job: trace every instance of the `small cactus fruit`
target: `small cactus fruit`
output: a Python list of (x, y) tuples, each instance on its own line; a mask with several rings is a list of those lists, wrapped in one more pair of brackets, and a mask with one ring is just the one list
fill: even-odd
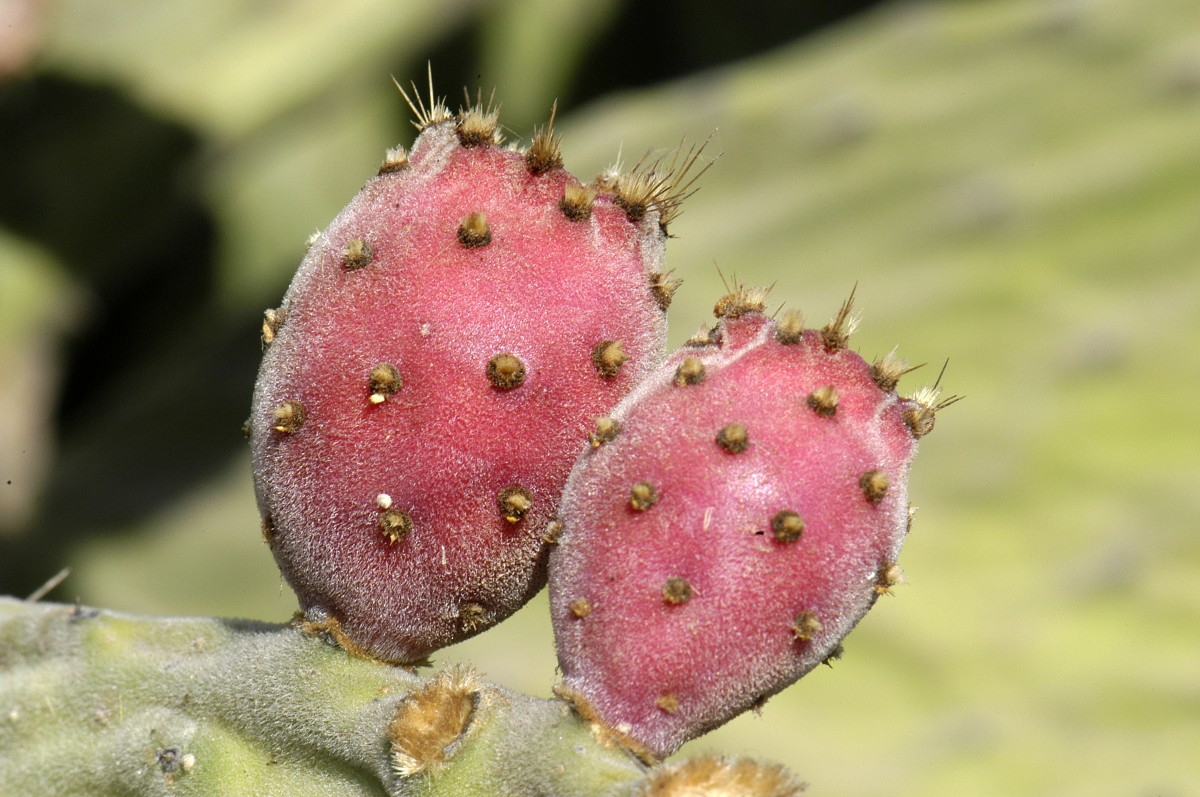
[(550, 523), (568, 473), (597, 416), (604, 415), (664, 357), (666, 307), (675, 284), (661, 273), (666, 227), (689, 186), (680, 182), (699, 154), (696, 150), (675, 169), (633, 172), (612, 184), (583, 185), (563, 169), (552, 121), (526, 151), (502, 147), (496, 112), (479, 104), (455, 114), (432, 98), (415, 109), (420, 134), (411, 151), (390, 149), (382, 167), (324, 232), (315, 236), (280, 308), (266, 313), (263, 336), (266, 349), (254, 395), (251, 428), (256, 494), (276, 560), (309, 617), (339, 626), (341, 637), (368, 655), (392, 662), (418, 662), (433, 650), (483, 630), (514, 612), (543, 585)]
[(611, 425), (620, 430), (600, 445), (588, 446), (573, 469), (560, 509), (561, 537), (550, 559), (551, 606), (563, 683), (559, 695), (650, 759), (669, 755), (683, 743), (760, 703), (830, 657), (868, 608), (902, 578), (896, 562), (908, 523), (907, 478), (919, 435), (932, 424), (936, 395), (926, 390), (918, 400), (899, 398), (894, 387), (906, 366), (892, 355), (871, 365), (845, 346), (854, 323), (848, 301), (831, 324), (820, 330), (807, 329), (793, 312), (776, 321), (762, 314), (763, 294), (740, 289), (716, 305), (721, 322), (704, 343), (682, 348), (613, 411)]

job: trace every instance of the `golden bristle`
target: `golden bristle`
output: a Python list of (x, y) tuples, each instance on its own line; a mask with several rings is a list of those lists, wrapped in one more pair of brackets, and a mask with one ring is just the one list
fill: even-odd
[(478, 700), (479, 688), (477, 676), (469, 667), (459, 665), (439, 674), (420, 689), (415, 691), (398, 704), (387, 728), (394, 772), (403, 778), (419, 774), (436, 775), (448, 757), (447, 750), (467, 731)]
[(850, 337), (857, 328), (860, 321), (859, 316), (852, 313), (853, 304), (856, 290), (855, 286), (832, 320), (821, 331), (822, 340), (826, 349), (830, 351), (835, 351), (846, 348)]
[(277, 532), (273, 519), (270, 515), (266, 515), (261, 518), (261, 524), (260, 528), (264, 541), (269, 545), (273, 545)]
[(594, 429), (589, 435), (589, 443), (594, 448), (598, 448), (605, 443), (610, 442), (616, 438), (620, 430), (620, 422), (614, 418), (608, 417), (600, 417), (596, 419)]
[(362, 238), (353, 238), (344, 246), (342, 257), (342, 265), (346, 270), (351, 271), (362, 268), (370, 264), (374, 256), (374, 249), (370, 242)]
[(749, 288), (738, 284), (735, 289), (718, 300), (714, 306), (714, 315), (718, 318), (729, 320), (735, 319), (750, 313), (762, 313), (765, 307), (765, 302), (769, 289), (759, 288)]
[(549, 171), (563, 167), (563, 159), (561, 153), (561, 137), (554, 132), (554, 124), (557, 108), (557, 100), (552, 105), (548, 122), (544, 128), (537, 128), (530, 146), (525, 156), (526, 167), (532, 175), (539, 175)]
[(674, 380), (675, 385), (681, 387), (688, 385), (694, 385), (703, 381), (706, 374), (706, 369), (704, 363), (696, 357), (687, 356), (683, 358), (675, 373)]
[(289, 400), (283, 402), (276, 407), (273, 413), (274, 424), (272, 428), (276, 431), (286, 434), (293, 434), (301, 429), (306, 419), (306, 412), (303, 403), (298, 400)]
[(459, 607), (458, 621), (465, 632), (471, 633), (475, 632), (487, 624), (486, 615), (486, 610), (481, 604), (473, 602), (468, 602)]
[(407, 151), (401, 146), (397, 146), (387, 150), (384, 159), (379, 168), (377, 174), (380, 175), (389, 174), (401, 171), (405, 169), (409, 166), (409, 161)]
[(399, 391), (403, 384), (403, 380), (395, 364), (385, 362), (375, 365), (368, 374), (368, 381), (369, 399), (372, 404), (378, 404), (384, 402), (387, 397)]
[(824, 628), (821, 623), (814, 613), (807, 611), (801, 611), (794, 619), (791, 629), (794, 638), (798, 641), (811, 641), (813, 637)]
[(628, 357), (621, 342), (617, 340), (603, 340), (596, 344), (591, 353), (591, 361), (597, 372), (604, 378), (611, 378), (618, 374), (623, 364), (627, 361)]
[(468, 105), (460, 110), (456, 116), (456, 130), (460, 143), (465, 147), (472, 147), (488, 145), (499, 146), (503, 140), (499, 130), (499, 106), (493, 107), (494, 89), (485, 106), (482, 100), (481, 92), (477, 93), (476, 100), (472, 103), (464, 88), (464, 95)]
[(592, 606), (590, 601), (585, 597), (581, 597), (572, 601), (569, 605), (569, 609), (574, 616), (580, 619), (586, 618), (592, 611)]
[(683, 282), (681, 279), (670, 279), (670, 271), (666, 272), (652, 272), (649, 276), (650, 285), (652, 294), (659, 308), (664, 312), (668, 310), (676, 292)]
[(282, 307), (264, 310), (261, 332), (261, 340), (263, 347), (269, 346), (275, 339), (286, 318), (287, 312), (287, 307)]
[(725, 451), (732, 454), (743, 453), (747, 448), (749, 443), (747, 429), (742, 423), (732, 423), (723, 427), (716, 436), (716, 442)]
[(907, 361), (899, 356), (895, 348), (886, 355), (875, 360), (870, 367), (870, 376), (882, 392), (889, 393), (895, 389), (901, 377), (921, 366), (909, 367)]
[(659, 768), (650, 776), (646, 785), (636, 792), (636, 797), (799, 797), (807, 786), (779, 764), (761, 763), (749, 758), (733, 758), (709, 754)]
[(486, 369), (487, 377), (494, 388), (501, 390), (509, 390), (520, 386), (525, 381), (526, 373), (524, 365), (520, 359), (510, 353), (505, 352), (496, 355), (489, 359)]
[(892, 594), (892, 588), (904, 582), (904, 575), (902, 570), (898, 564), (887, 560), (877, 573), (875, 585), (875, 591), (877, 595)]
[(860, 476), (859, 485), (863, 494), (871, 505), (877, 505), (882, 501), (891, 485), (889, 476), (882, 470), (873, 469), (865, 472)]
[(419, 131), (423, 131), (429, 127), (450, 121), (454, 118), (443, 98), (437, 98), (434, 93), (431, 64), (427, 64), (427, 71), (428, 75), (429, 107), (426, 106), (420, 92), (417, 88), (415, 82), (409, 82), (413, 92), (412, 98), (393, 76), (393, 81), (397, 88), (412, 111), (415, 117), (412, 123)]
[(906, 399), (913, 405), (906, 410), (904, 417), (912, 435), (916, 438), (921, 438), (933, 430), (937, 413), (961, 400), (963, 396), (952, 396), (946, 399), (939, 400), (941, 389), (936, 385), (919, 388)]
[(533, 506), (532, 497), (526, 489), (518, 485), (512, 485), (501, 490), (498, 495), (497, 500), (501, 515), (510, 524), (517, 524)]
[(704, 324), (701, 324), (697, 331), (685, 341), (685, 346), (693, 348), (699, 348), (719, 344), (719, 328), (711, 328)]
[(676, 605), (687, 603), (693, 597), (693, 589), (690, 583), (685, 579), (678, 577), (669, 577), (664, 583), (661, 591), (664, 601), (669, 604)]
[(657, 504), (659, 500), (659, 496), (655, 487), (648, 482), (643, 481), (633, 485), (630, 491), (629, 505), (633, 509), (640, 512), (645, 511)]
[(595, 187), (570, 180), (564, 185), (564, 192), (559, 204), (559, 208), (568, 219), (574, 221), (583, 221), (590, 218), (597, 193)]
[(490, 243), (492, 239), (492, 234), (485, 211), (476, 211), (469, 214), (462, 219), (457, 232), (458, 239), (461, 245), (466, 248), (474, 248), (484, 246)]
[(804, 532), (805, 526), (803, 518), (793, 510), (781, 510), (774, 515), (771, 522), (772, 532), (774, 539), (782, 543), (790, 543), (799, 540)]
[(647, 166), (644, 159), (628, 173), (616, 175), (616, 167), (596, 179), (602, 190), (611, 190), (614, 195), (614, 203), (624, 211), (631, 222), (637, 224), (650, 212), (657, 212), (659, 225), (665, 232), (679, 213), (682, 203), (696, 192), (695, 183), (714, 162), (709, 160), (699, 171), (692, 173), (709, 141), (698, 146), (694, 145), (684, 151), (682, 143), (676, 148), (669, 164), (664, 165), (662, 157)]
[(395, 544), (412, 530), (413, 524), (410, 516), (402, 510), (392, 507), (381, 513), (377, 522), (380, 533), (390, 544)]
[(816, 389), (807, 397), (806, 403), (817, 415), (827, 418), (833, 417), (836, 413), (839, 400), (839, 396), (834, 385), (830, 384)]
[(798, 309), (792, 309), (785, 312), (776, 323), (775, 337), (778, 342), (785, 345), (793, 345), (801, 342), (805, 328), (803, 314)]

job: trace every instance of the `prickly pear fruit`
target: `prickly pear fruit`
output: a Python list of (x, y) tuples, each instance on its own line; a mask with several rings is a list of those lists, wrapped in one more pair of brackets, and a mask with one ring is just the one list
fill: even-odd
[(415, 109), (421, 132), (410, 154), (398, 148), (325, 232), (315, 236), (280, 308), (266, 313), (262, 337), (267, 347), (256, 386), (250, 423), (256, 491), (266, 539), (309, 619), (333, 631), (347, 647), (387, 661), (411, 662), (506, 618), (542, 587), (545, 580), (545, 549), (560, 492), (595, 415), (605, 413), (664, 357), (665, 311), (675, 286), (661, 271), (666, 227), (688, 187), (679, 180), (698, 154), (666, 172), (640, 171), (586, 186), (564, 171), (552, 120), (525, 151), (502, 147), (496, 112), (479, 104), (454, 115), (432, 98)]
[(906, 366), (892, 355), (872, 365), (845, 347), (854, 323), (849, 304), (822, 330), (804, 329), (798, 314), (785, 314), (778, 322), (762, 314), (763, 294), (741, 289), (718, 302), (719, 325), (676, 353), (602, 422), (605, 440), (583, 454), (571, 473), (558, 516), (564, 527), (550, 561), (551, 609), (564, 684), (559, 690), (578, 710), (652, 758), (670, 755), (678, 746), (766, 699), (838, 652), (841, 641), (880, 596), (902, 577), (896, 561), (909, 521), (906, 480), (918, 438), (932, 427), (936, 396), (927, 390), (915, 399), (898, 398), (894, 387)]

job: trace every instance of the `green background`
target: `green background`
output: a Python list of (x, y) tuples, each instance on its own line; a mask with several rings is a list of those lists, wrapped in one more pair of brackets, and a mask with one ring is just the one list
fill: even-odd
[[(0, 348), (0, 589), (24, 595), (66, 564), (72, 575), (51, 596), (147, 614), (209, 614), (285, 620), (296, 606), (261, 540), (239, 425), (249, 406), (261, 309), (276, 304), (311, 232), (325, 225), (373, 171), (387, 148), (414, 135), (391, 79), (423, 81), (427, 58), (441, 94), (495, 85), (511, 138), (526, 139), (556, 97), (567, 167), (586, 178), (614, 161), (705, 139), (715, 160), (672, 228), (667, 263), (686, 281), (669, 313), (676, 345), (708, 319), (724, 278), (774, 287), (769, 297), (823, 324), (855, 284), (864, 322), (851, 344), (869, 359), (893, 348), (924, 368), (902, 381), (902, 392), (929, 382), (948, 358), (943, 387), (967, 398), (943, 413), (914, 465), (910, 494), (920, 510), (902, 560), (908, 580), (849, 637), (845, 658), (685, 749), (749, 753), (787, 763), (820, 795), (1200, 795), (1200, 411), (1200, 7), (1191, 0), (986, 0), (882, 4), (778, 45), (681, 3), (650, 14), (617, 2), (278, 3), (63, 0), (49, 8), (33, 1), (0, 50)], [(546, 696), (556, 674), (544, 595), (504, 625), (436, 656), (439, 664), (468, 659), (500, 684)]]

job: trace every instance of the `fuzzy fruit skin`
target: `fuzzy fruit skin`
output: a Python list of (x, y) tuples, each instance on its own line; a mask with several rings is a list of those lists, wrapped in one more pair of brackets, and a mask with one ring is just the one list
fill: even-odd
[[(903, 417), (912, 403), (876, 386), (869, 365), (848, 349), (827, 350), (819, 332), (807, 329), (800, 340), (787, 346), (776, 339), (776, 323), (756, 311), (723, 321), (717, 329), (718, 344), (680, 349), (613, 412), (621, 430), (612, 441), (582, 455), (570, 477), (558, 516), (565, 527), (550, 560), (550, 593), (558, 656), (566, 691), (587, 702), (603, 723), (661, 757), (789, 685), (826, 659), (899, 574), (894, 565), (908, 526), (907, 475), (917, 444)], [(804, 520), (799, 540), (779, 541), (771, 521), (784, 509)], [(658, 503), (640, 511), (631, 505), (631, 485), (644, 482), (657, 489)], [(831, 383), (839, 394), (835, 412), (821, 414), (807, 397)], [(867, 497), (862, 475), (878, 469), (890, 483), (877, 503)], [(704, 363), (704, 377), (691, 384), (676, 376), (687, 357)], [(744, 449), (738, 434), (720, 434), (732, 423), (745, 427)]]
[[(666, 318), (650, 287), (662, 261), (664, 234), (653, 211), (635, 225), (607, 194), (597, 196), (586, 219), (570, 220), (559, 206), (571, 176), (560, 167), (532, 173), (521, 153), (489, 144), (463, 145), (453, 119), (427, 125), (404, 165), (373, 178), (313, 243), (277, 312), (255, 390), (250, 425), (256, 494), (271, 550), (309, 618), (336, 620), (351, 644), (384, 661), (415, 662), (512, 614), (545, 582), (545, 535), (567, 475), (595, 415), (604, 414), (663, 358)], [(625, 360), (612, 376), (601, 374), (592, 358), (598, 343), (619, 340)], [(521, 487), (530, 506), (510, 523), (497, 504), (502, 490)], [(518, 358), (524, 373), (497, 386), (488, 361), (504, 353)], [(371, 379), (380, 364), (393, 365), (400, 380), (385, 391)], [(280, 422), (279, 407), (299, 401), (303, 422)], [(379, 524), (388, 505), (408, 518), (393, 523), (391, 540)], [(483, 212), (488, 240), (482, 241), (465, 219)]]

